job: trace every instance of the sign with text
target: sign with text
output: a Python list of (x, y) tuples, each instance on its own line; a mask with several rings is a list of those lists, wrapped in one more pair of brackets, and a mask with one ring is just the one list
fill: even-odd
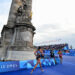
[(6, 62), (0, 62), (0, 72), (4, 72), (13, 71), (19, 70), (19, 61), (8, 61)]

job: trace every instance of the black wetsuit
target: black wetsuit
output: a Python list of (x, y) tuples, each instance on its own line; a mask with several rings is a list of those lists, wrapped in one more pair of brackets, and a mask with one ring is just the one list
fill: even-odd
[(53, 52), (50, 52), (50, 57), (53, 58), (55, 57)]

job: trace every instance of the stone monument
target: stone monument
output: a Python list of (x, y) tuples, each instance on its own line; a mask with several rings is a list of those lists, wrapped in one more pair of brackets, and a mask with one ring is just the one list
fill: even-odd
[(35, 32), (35, 27), (33, 26), (31, 22), (32, 16), (32, 0), (12, 0), (12, 2), (11, 6), (8, 20), (7, 25), (4, 25), (3, 29), (1, 33), (2, 43), (4, 56), (2, 57), (5, 58), (7, 60), (25, 60), (34, 59), (34, 57), (35, 57), (33, 53), (34, 53), (33, 50), (33, 38), (35, 33), (34, 30)]

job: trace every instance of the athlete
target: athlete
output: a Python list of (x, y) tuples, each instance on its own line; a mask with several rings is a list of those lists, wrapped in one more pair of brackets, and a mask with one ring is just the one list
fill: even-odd
[(62, 51), (60, 49), (58, 52), (61, 64), (62, 64)]
[(55, 57), (53, 50), (51, 50), (50, 53), (50, 57), (53, 58)]
[(31, 72), (31, 75), (39, 63), (42, 73), (44, 70), (42, 68), (40, 60), (42, 55), (43, 56), (44, 56), (43, 52), (41, 48), (40, 46), (37, 51), (34, 52), (34, 53), (36, 57), (37, 62), (35, 66)]
[(54, 54), (53, 48), (50, 52), (50, 57), (54, 59), (56, 65), (55, 55)]

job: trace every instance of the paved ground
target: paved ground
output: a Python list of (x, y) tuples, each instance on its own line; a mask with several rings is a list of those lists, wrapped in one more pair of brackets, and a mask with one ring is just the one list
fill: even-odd
[[(44, 69), (44, 72), (42, 72), (41, 73), (40, 68), (38, 68), (34, 71), (32, 75), (75, 75), (75, 55), (74, 57), (72, 56), (63, 56), (63, 64), (59, 64), (55, 66), (47, 67), (42, 68)], [(21, 70), (19, 71), (12, 72), (4, 73), (0, 73), (0, 75), (30, 75), (31, 70)]]

